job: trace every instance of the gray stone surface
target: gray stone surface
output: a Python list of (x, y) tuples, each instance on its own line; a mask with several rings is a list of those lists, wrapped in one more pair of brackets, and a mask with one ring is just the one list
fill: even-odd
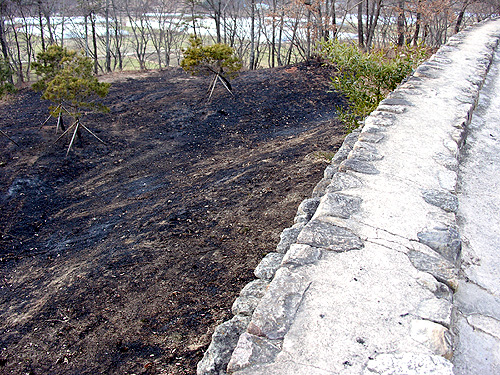
[(363, 243), (359, 237), (351, 231), (342, 227), (317, 220), (311, 220), (304, 228), (299, 235), (297, 239), (297, 244), (304, 244), (333, 251), (341, 252), (356, 249), (363, 247)]
[(202, 359), (197, 366), (197, 375), (224, 375), (233, 351), (239, 339), (239, 337), (245, 330), (251, 318), (237, 315), (233, 317), (230, 321), (225, 322), (217, 327), (216, 328), (209, 346)]
[(249, 283), (244, 287), (240, 293), (239, 297), (235, 300), (232, 306), (232, 311), (233, 315), (251, 315), (255, 309), (268, 288), (269, 282), (266, 280), (257, 279)]
[(251, 321), (248, 327), (248, 333), (273, 340), (280, 339), (284, 337), (293, 321), (295, 315), (304, 293), (310, 284), (309, 280), (303, 276), (286, 268), (280, 268), (277, 273), (266, 294), (261, 300), (254, 313)]
[(280, 235), (280, 242), (278, 243), (276, 251), (279, 253), (285, 254), (288, 250), (289, 249), (291, 244), (295, 243), (296, 240), (298, 236), (304, 225), (297, 225), (297, 224), (289, 228), (284, 229)]
[(431, 273), (437, 280), (442, 282), (454, 290), (456, 290), (458, 286), (458, 270), (453, 264), (445, 259), (438, 256), (433, 256), (417, 251), (410, 251), (408, 254), (409, 259), (416, 268), (422, 271)]
[(398, 105), (385, 105), (382, 103), (378, 106), (377, 110), (391, 113), (396, 114), (402, 114), (406, 112), (407, 112), (408, 108), (406, 106)]
[(347, 219), (354, 213), (360, 210), (360, 206), (362, 201), (361, 198), (344, 194), (338, 193), (327, 193), (322, 199), (322, 203), (317, 212), (317, 216), (332, 216)]
[(478, 104), (469, 126), (470, 130), (462, 158), (459, 175), (459, 197), (460, 205), (458, 213), (461, 234), (464, 239), (462, 270), (464, 277), (461, 281), (455, 297), (456, 307), (459, 313), (455, 330), (458, 337), (454, 361), (456, 375), (487, 375), (500, 374), (500, 259), (499, 255), (500, 233), (500, 175), (499, 171), (500, 159), (500, 57), (497, 52), (493, 60), (491, 70), (479, 97)]
[(473, 315), (481, 315), (490, 317), (500, 321), (500, 296), (492, 293), (485, 289), (473, 283), (462, 280), (454, 297), (455, 302), (461, 313), (468, 316)]
[(301, 222), (305, 223), (309, 221), (311, 219), (315, 212), (319, 204), (320, 200), (320, 198), (316, 197), (315, 198), (311, 198), (303, 200), (301, 203), (298, 208), (297, 213), (295, 218), (295, 222)]
[(319, 260), (322, 254), (320, 249), (307, 245), (293, 244), (283, 259), (282, 265), (287, 266), (291, 266), (296, 267), (314, 263)]
[(384, 105), (388, 105), (407, 106), (413, 106), (413, 104), (408, 100), (401, 98), (395, 98), (391, 97), (386, 99), (384, 99), (380, 104)]
[(458, 208), (458, 199), (456, 195), (451, 193), (447, 191), (444, 191), (433, 189), (423, 191), (422, 195), (424, 200), (428, 203), (438, 207), (448, 212), (456, 212)]
[(230, 372), (238, 371), (250, 366), (258, 364), (268, 363), (273, 361), (281, 350), (281, 341), (273, 341), (247, 333), (243, 333), (240, 338), (236, 349), (233, 353), (231, 360), (228, 365), (227, 370)]
[(339, 171), (344, 172), (348, 171), (352, 171), (361, 173), (366, 174), (378, 174), (379, 172), (373, 164), (362, 159), (358, 158), (349, 158), (342, 162), (339, 167)]
[(359, 140), (365, 142), (374, 143), (378, 143), (382, 141), (385, 137), (381, 132), (373, 132), (374, 128), (372, 127), (370, 132), (363, 131), (360, 135)]
[(269, 282), (265, 280), (258, 279), (249, 283), (241, 290), (240, 295), (241, 296), (254, 296), (258, 298), (261, 298), (265, 293), (269, 285)]
[(312, 193), (312, 197), (315, 198), (320, 198), (326, 193), (327, 189), (331, 182), (331, 178), (324, 178), (320, 180), (320, 181), (314, 188)]
[(366, 375), (378, 374), (383, 375), (453, 375), (453, 368), (451, 363), (442, 357), (437, 355), (430, 355), (411, 353), (399, 353), (395, 354), (378, 354), (375, 358), (368, 361), (367, 367), (364, 373)]
[(332, 178), (331, 182), (328, 188), (327, 187), (327, 192), (333, 192), (345, 190), (354, 188), (358, 188), (362, 186), (362, 182), (356, 177), (350, 174), (342, 172), (337, 172)]
[(356, 144), (350, 154), (351, 158), (367, 161), (374, 161), (383, 159), (383, 155), (378, 152), (376, 146), (370, 143), (360, 141), (356, 143)]
[(274, 276), (282, 261), (284, 254), (279, 253), (275, 252), (271, 252), (264, 257), (258, 265), (254, 271), (255, 276), (260, 279), (267, 280), (271, 280)]
[(459, 259), (461, 250), (461, 240), (458, 231), (454, 228), (437, 228), (420, 232), (417, 235), (420, 242), (428, 246), (452, 263), (457, 263)]
[(233, 303), (231, 311), (233, 315), (250, 316), (254, 311), (260, 301), (260, 298), (253, 296), (238, 296)]
[(359, 131), (355, 131), (347, 135), (342, 145), (332, 159), (332, 168), (328, 169), (330, 173), (327, 174), (325, 170), (324, 178), (330, 178), (337, 170), (338, 165), (347, 158), (354, 145), (357, 141), (359, 136)]
[(442, 325), (447, 328), (450, 328), (451, 322), (452, 308), (453, 306), (451, 302), (445, 299), (441, 298), (431, 298), (421, 302), (414, 314), (423, 319), (431, 321)]
[(441, 356), (447, 359), (451, 359), (453, 354), (453, 345), (452, 347), (453, 340), (452, 336), (448, 329), (442, 325), (428, 320), (414, 320), (411, 322), (410, 335), (412, 339), (427, 347), (433, 354)]
[(463, 316), (459, 316), (456, 322), (456, 332), (460, 339), (457, 345), (455, 354), (453, 361), (456, 375), (496, 375), (500, 374), (500, 353), (499, 349), (500, 345), (500, 339), (485, 332), (469, 323)]

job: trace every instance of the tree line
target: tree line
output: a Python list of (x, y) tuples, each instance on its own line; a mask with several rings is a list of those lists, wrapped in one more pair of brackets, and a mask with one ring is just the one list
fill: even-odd
[(179, 64), (190, 35), (201, 38), (207, 43), (223, 43), (231, 46), (248, 69), (266, 66), (271, 67), (293, 63), (314, 55), (319, 40), (348, 39), (356, 41), (361, 48), (368, 51), (392, 44), (400, 46), (423, 43), (434, 46), (445, 43), (448, 37), (470, 24), (500, 13), (500, 0), (207, 0), (203, 1), (193, 0), (176, 1), (170, 0), (0, 0), (0, 56), (10, 67), (16, 84), (32, 80), (31, 67), (36, 55), (54, 44), (82, 50), (92, 59), (94, 75), (128, 68), (135, 69), (161, 68)]

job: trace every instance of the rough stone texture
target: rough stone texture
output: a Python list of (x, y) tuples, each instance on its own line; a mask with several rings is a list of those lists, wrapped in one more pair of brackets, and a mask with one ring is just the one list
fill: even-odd
[(325, 194), (327, 189), (331, 182), (331, 178), (324, 178), (320, 180), (320, 181), (314, 188), (312, 194), (312, 198), (320, 198)]
[(454, 264), (459, 260), (461, 248), (461, 241), (460, 236), (457, 230), (453, 228), (434, 228), (436, 229), (419, 232), (417, 235), (420, 242), (428, 246), (435, 251)]
[(466, 135), (467, 133), (465, 129), (461, 129), (457, 128), (452, 132), (451, 137), (457, 144), (458, 148), (462, 148), (465, 143)]
[(364, 373), (366, 375), (378, 374), (383, 375), (453, 375), (453, 368), (452, 364), (441, 356), (410, 353), (399, 353), (395, 354), (380, 354), (376, 356), (376, 358), (370, 360)]
[(305, 223), (309, 221), (311, 219), (315, 212), (317, 207), (318, 207), (320, 199), (318, 198), (310, 198), (305, 200), (299, 205), (295, 219), (295, 223), (301, 222)]
[(379, 111), (383, 111), (396, 114), (401, 114), (405, 113), (408, 110), (406, 106), (396, 105), (383, 105), (382, 102), (377, 109)]
[(423, 191), (422, 195), (424, 200), (428, 203), (438, 207), (448, 212), (456, 212), (458, 209), (458, 203), (459, 205), (458, 199), (455, 195), (450, 193), (446, 191), (443, 191), (432, 189)]
[(317, 217), (326, 216), (332, 216), (347, 219), (355, 212), (359, 211), (360, 207), (362, 201), (361, 198), (350, 196), (345, 194), (333, 193), (327, 193), (322, 199), (321, 204), (317, 210)]
[(304, 227), (297, 239), (297, 244), (304, 244), (329, 250), (336, 251), (346, 251), (356, 249), (363, 247), (363, 243), (360, 238), (351, 231), (345, 228), (317, 220), (313, 220)]
[(366, 142), (359, 141), (356, 144), (350, 154), (351, 158), (367, 161), (374, 161), (383, 159), (383, 155), (379, 153), (374, 145)]
[(240, 296), (254, 296), (258, 298), (264, 297), (263, 296), (267, 290), (269, 284), (270, 283), (265, 280), (258, 279), (249, 283), (244, 287), (240, 293)]
[(263, 375), (267, 374), (280, 375), (300, 374), (315, 375), (338, 375), (337, 373), (315, 367), (314, 365), (301, 364), (297, 363), (292, 360), (290, 360), (284, 363), (273, 363), (261, 365), (257, 365), (250, 368), (245, 369), (232, 373), (235, 375), (256, 375), (254, 374)]
[(381, 101), (380, 105), (399, 106), (413, 106), (413, 104), (409, 101), (405, 99), (399, 98), (390, 97)]
[(274, 276), (278, 268), (279, 268), (284, 255), (276, 252), (273, 252), (266, 255), (261, 261), (254, 271), (255, 276), (260, 279), (267, 280), (271, 280)]
[[(341, 161), (340, 161), (336, 164), (331, 164), (326, 167), (324, 171), (324, 179), (326, 180), (331, 179), (334, 174), (338, 171), (338, 165), (339, 165)], [(345, 159), (350, 151), (350, 150), (349, 151), (345, 153)]]
[[(457, 180), (458, 176), (456, 172), (449, 170), (443, 170), (439, 171), (437, 176), (439, 181), (439, 185), (441, 188), (451, 192), (455, 192), (456, 190), (457, 184)], [(458, 209), (458, 204), (457, 207)]]
[(231, 360), (228, 365), (227, 370), (230, 372), (241, 370), (251, 365), (266, 363), (273, 361), (281, 349), (281, 342), (273, 341), (247, 333), (243, 333), (240, 338), (236, 349), (233, 353)]
[(303, 245), (295, 244), (290, 247), (290, 249), (285, 256), (282, 261), (282, 265), (287, 266), (294, 266), (294, 267), (307, 265), (308, 264), (312, 264), (319, 260), (321, 256), (321, 250), (318, 248), (312, 247), (308, 245)]
[(437, 256), (431, 256), (418, 251), (410, 251), (408, 254), (409, 259), (416, 268), (420, 270), (432, 274), (439, 281), (444, 283), (454, 290), (456, 290), (458, 286), (458, 269), (450, 262)]
[(456, 158), (451, 155), (447, 153), (439, 153), (434, 156), (434, 160), (438, 163), (442, 165), (446, 168), (452, 171), (457, 171), (458, 169), (458, 162), (457, 158)]
[(455, 294), (454, 299), (462, 314), (469, 316), (474, 315), (479, 315), (488, 316), (497, 320), (500, 321), (500, 296), (491, 293), (487, 290), (472, 283), (464, 281), (461, 281), (458, 289)]
[[(339, 164), (345, 160), (348, 156), (354, 145), (357, 141), (359, 136), (359, 131), (355, 131), (347, 135), (342, 145), (335, 155), (332, 159), (332, 163), (331, 168), (326, 168), (324, 176), (326, 178), (330, 178), (337, 170)], [(328, 174), (327, 172), (328, 169)]]
[(356, 177), (347, 173), (341, 172), (337, 172), (332, 178), (331, 182), (328, 188), (327, 187), (327, 192), (333, 192), (345, 190), (355, 188), (362, 187), (362, 182)]
[(372, 126), (370, 125), (384, 126), (386, 127), (394, 125), (394, 124), (396, 120), (396, 116), (393, 114), (388, 112), (378, 111), (374, 111), (365, 121), (365, 126), (367, 125)]
[(290, 228), (284, 229), (280, 235), (280, 242), (278, 243), (276, 251), (279, 253), (285, 254), (288, 250), (289, 249), (291, 244), (295, 243), (296, 240), (300, 232), (304, 226), (303, 224), (296, 224)]
[(374, 143), (378, 143), (382, 141), (385, 137), (381, 132), (373, 132), (374, 128), (372, 127), (369, 129), (372, 131), (367, 132), (365, 131), (360, 134), (359, 139), (360, 141), (365, 142)]
[(367, 174), (378, 174), (379, 172), (371, 163), (361, 159), (357, 158), (349, 158), (342, 162), (339, 167), (339, 171), (343, 172), (351, 170), (357, 172)]
[(265, 280), (258, 279), (251, 282), (244, 287), (240, 293), (240, 295), (234, 302), (232, 306), (232, 311), (233, 315), (251, 315), (257, 306), (267, 289), (269, 282)]
[(233, 315), (237, 315), (250, 316), (254, 311), (260, 301), (260, 298), (252, 296), (238, 296), (233, 303), (231, 311)]
[(411, 324), (410, 336), (416, 341), (428, 347), (434, 354), (439, 355), (450, 360), (453, 354), (452, 343), (452, 338), (451, 334), (447, 328), (439, 324), (426, 320), (414, 320)]
[(427, 300), (422, 301), (415, 312), (415, 316), (416, 315), (423, 319), (431, 321), (442, 325), (446, 327), (446, 328), (450, 328), (451, 322), (452, 308), (453, 306), (451, 302), (445, 299), (437, 298), (432, 298)]
[(254, 312), (252, 319), (247, 329), (250, 334), (262, 337), (266, 337), (271, 340), (282, 339), (288, 331), (303, 296), (310, 283), (305, 277), (286, 268), (280, 268), (276, 274), (274, 280), (270, 285), (268, 291), (259, 304)]
[(233, 351), (236, 346), (240, 336), (245, 330), (251, 318), (238, 315), (236, 315), (231, 320), (227, 321), (216, 327), (212, 340), (203, 358), (197, 365), (197, 375), (222, 375), (226, 374), (226, 369)]

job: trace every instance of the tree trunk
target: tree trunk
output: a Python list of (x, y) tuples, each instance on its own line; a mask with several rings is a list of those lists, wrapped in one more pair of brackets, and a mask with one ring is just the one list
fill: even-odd
[(277, 7), (276, 0), (273, 0), (272, 5), (272, 30), (271, 51), (271, 67), (275, 67), (276, 49), (276, 13)]
[(97, 41), (96, 34), (95, 19), (95, 15), (92, 10), (90, 14), (91, 25), (92, 31), (92, 42), (93, 46), (94, 62), (94, 72), (97, 76), (98, 72), (98, 62)]
[(370, 24), (367, 35), (367, 42), (366, 44), (368, 49), (370, 49), (375, 35), (376, 28), (378, 24), (378, 21), (380, 17), (380, 14), (382, 6), (382, 1), (384, 0), (376, 0), (378, 1), (374, 2), (374, 8), (376, 5), (376, 9), (372, 8), (372, 12)]
[(84, 39), (85, 47), (85, 55), (88, 56), (90, 55), (88, 39), (88, 16), (86, 13), (84, 16), (84, 29), (85, 37), (84, 35), (85, 41)]
[(363, 20), (363, 0), (360, 0), (358, 4), (357, 11), (358, 9), (358, 16), (357, 14), (358, 20), (358, 44), (360, 48), (364, 49), (365, 46), (364, 41)]
[(333, 39), (336, 39), (337, 37), (337, 33), (336, 14), (336, 8), (335, 1), (337, 0), (332, 0), (331, 10), (332, 28), (332, 35)]
[(397, 24), (397, 31), (398, 35), (397, 44), (400, 48), (404, 45), (405, 37), (404, 30), (405, 26), (404, 5), (404, 0), (398, 0), (398, 10), (399, 12)]
[(61, 29), (61, 47), (65, 46), (64, 45), (64, 34), (65, 18), (65, 14), (64, 10), (65, 6), (65, 1), (63, 0), (62, 3), (62, 7), (61, 14), (62, 12)]
[(311, 54), (311, 17), (312, 13), (310, 7), (306, 7), (308, 8), (307, 15), (307, 24), (306, 43), (306, 58), (309, 58)]
[(463, 21), (464, 16), (467, 6), (469, 5), (467, 0), (465, 0), (459, 13), (456, 22), (455, 29), (455, 33), (457, 33), (460, 31), (460, 27)]
[(105, 67), (107, 73), (111, 72), (111, 59), (110, 40), (110, 36), (109, 15), (109, 0), (106, 0), (105, 7), (105, 28), (106, 28), (105, 32), (106, 54), (106, 58)]
[(42, 15), (42, 0), (38, 0), (38, 13), (40, 28), (40, 34), (42, 46), (42, 51), (44, 51), (46, 50), (44, 34), (43, 22)]
[(255, 18), (255, 0), (251, 0), (251, 32), (250, 30), (251, 36), (250, 57), (250, 67), (249, 67), (252, 71), (255, 67)]
[[(419, 11), (416, 16), (416, 20), (415, 31), (413, 37), (413, 45), (416, 46), (418, 45), (418, 40), (420, 31), (421, 23), (421, 14)], [(419, 2), (420, 4), (420, 1)]]
[(5, 38), (5, 27), (4, 20), (6, 9), (5, 5), (7, 5), (3, 1), (0, 5), (0, 41), (3, 57), (6, 62), (10, 61), (9, 60), (9, 56), (7, 44)]

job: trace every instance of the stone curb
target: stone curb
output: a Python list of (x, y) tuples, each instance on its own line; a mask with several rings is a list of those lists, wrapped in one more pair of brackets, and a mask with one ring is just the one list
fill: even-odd
[[(350, 216), (359, 209), (362, 199), (342, 192), (346, 190), (361, 187), (362, 183), (355, 174), (375, 175), (379, 173), (376, 162), (384, 157), (377, 150), (377, 145), (383, 143), (385, 128), (392, 126), (399, 115), (404, 114), (412, 104), (411, 95), (418, 95), (421, 82), (436, 79), (451, 61), (447, 57), (448, 53), (456, 51), (471, 30), (481, 27), (484, 23), (475, 25), (454, 36), (426, 62), (419, 66), (411, 77), (380, 103), (379, 107), (364, 121), (363, 127), (349, 134), (325, 171), (323, 179), (315, 186), (311, 197), (300, 204), (292, 227), (283, 230), (275, 252), (266, 255), (254, 272), (257, 279), (246, 286), (235, 301), (232, 310), (234, 317), (216, 328), (211, 343), (197, 369), (197, 375), (220, 375), (236, 372), (243, 374), (248, 367), (272, 362), (281, 351), (283, 339), (289, 328), (304, 294), (309, 287), (308, 280), (295, 270), (316, 263), (325, 251), (344, 252), (363, 248), (364, 242), (353, 229), (320, 220), (323, 216), (332, 216), (348, 224)], [(421, 304), (415, 314), (419, 319), (412, 320), (410, 334), (412, 339), (429, 348), (434, 355), (418, 355), (403, 353), (381, 353), (367, 363), (366, 373), (383, 373), (387, 370), (401, 368), (403, 372), (412, 366), (429, 369), (427, 373), (452, 374), (453, 338), (449, 330), (452, 316), (452, 292), (457, 286), (461, 242), (455, 219), (440, 226), (430, 221), (428, 227), (419, 232), (413, 249), (405, 253), (415, 269), (431, 274), (442, 285), (433, 292), (438, 298)], [(499, 35), (493, 35), (489, 40), (475, 66), (475, 71), (468, 77), (469, 87), (458, 94), (456, 100), (460, 103), (459, 112), (444, 145), (449, 152), (433, 156), (434, 160), (444, 168), (439, 177), (439, 188), (421, 190), (421, 198), (430, 206), (436, 207), (454, 218), (458, 207), (456, 192), (458, 158), (467, 136), (467, 129), (499, 41)]]

